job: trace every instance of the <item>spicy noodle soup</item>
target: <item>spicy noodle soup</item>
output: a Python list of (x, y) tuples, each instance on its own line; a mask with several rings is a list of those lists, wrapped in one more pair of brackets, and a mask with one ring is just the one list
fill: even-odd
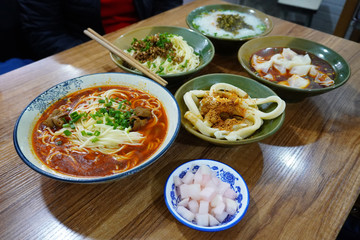
[(167, 133), (168, 122), (165, 110), (160, 101), (156, 98), (145, 92), (132, 88), (121, 86), (103, 86), (85, 89), (73, 93), (58, 101), (45, 111), (35, 125), (32, 135), (33, 150), (42, 162), (55, 171), (76, 176), (103, 176), (110, 175), (128, 170), (144, 162), (160, 147)]

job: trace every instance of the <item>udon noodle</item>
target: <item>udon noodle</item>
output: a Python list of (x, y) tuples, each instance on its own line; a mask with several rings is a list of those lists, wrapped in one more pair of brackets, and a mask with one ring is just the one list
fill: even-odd
[[(282, 114), (285, 108), (285, 102), (277, 96), (271, 96), (264, 98), (252, 98), (243, 90), (230, 84), (224, 83), (218, 83), (211, 86), (210, 90), (192, 90), (184, 94), (184, 101), (189, 110), (185, 113), (184, 117), (191, 122), (195, 129), (207, 136), (214, 137), (218, 139), (225, 139), (231, 141), (241, 140), (250, 136), (263, 125), (263, 120), (268, 120), (273, 119)], [(257, 106), (266, 103), (277, 103), (276, 108), (270, 112), (262, 112)]]
[(143, 162), (157, 150), (165, 137), (167, 130), (167, 117), (161, 102), (156, 98), (145, 92), (132, 88), (120, 86), (106, 86), (90, 88), (76, 92), (57, 102), (44, 112), (34, 128), (32, 141), (34, 150), (38, 157), (47, 165), (54, 170), (72, 175), (87, 176), (103, 176), (125, 171)]
[(127, 49), (127, 52), (140, 62), (143, 65), (156, 74), (163, 75), (186, 72), (194, 69), (200, 65), (200, 57), (188, 43), (184, 40), (182, 36), (166, 33), (162, 33), (151, 36), (149, 36), (142, 40), (134, 39), (131, 48)]

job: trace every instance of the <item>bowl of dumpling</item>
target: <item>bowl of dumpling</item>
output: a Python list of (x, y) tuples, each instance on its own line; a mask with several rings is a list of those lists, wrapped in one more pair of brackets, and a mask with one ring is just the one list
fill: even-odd
[(236, 4), (216, 4), (212, 5), (206, 5), (195, 9), (189, 13), (186, 19), (186, 22), (190, 29), (197, 31), (210, 39), (213, 43), (217, 54), (234, 54), (243, 43), (251, 39), (264, 36), (270, 33), (273, 28), (272, 20), (264, 13), (256, 9), (249, 7)]
[(278, 131), (282, 125), (285, 117), (285, 102), (269, 88), (252, 79), (242, 76), (231, 74), (218, 73), (199, 76), (185, 83), (176, 91), (175, 96), (180, 108), (181, 116), (181, 124), (188, 132), (201, 139), (216, 145), (227, 146), (235, 146), (260, 141), (270, 136)]
[(318, 95), (331, 91), (345, 84), (350, 76), (350, 67), (343, 57), (330, 48), (315, 42), (305, 39), (287, 36), (269, 36), (261, 38), (254, 39), (247, 42), (238, 49), (238, 59), (241, 65), (253, 78), (269, 87), (276, 92), (279, 96), (288, 101), (300, 101), (307, 97)]

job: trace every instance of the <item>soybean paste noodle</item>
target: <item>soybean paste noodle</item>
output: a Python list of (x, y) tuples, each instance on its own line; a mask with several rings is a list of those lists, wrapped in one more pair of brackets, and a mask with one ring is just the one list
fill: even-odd
[(143, 65), (155, 73), (160, 75), (164, 75), (187, 72), (196, 68), (200, 65), (200, 59), (199, 54), (195, 52), (193, 48), (183, 39), (183, 37), (175, 34), (165, 33), (159, 33), (154, 35), (150, 35), (141, 40), (134, 38), (130, 48), (126, 51)]
[(161, 145), (166, 135), (168, 122), (165, 111), (160, 101), (149, 94), (136, 89), (122, 86), (103, 86), (86, 89), (73, 93), (58, 101), (44, 112), (36, 124), (32, 136), (33, 148), (36, 154), (47, 166), (59, 172), (71, 175), (82, 176), (105, 176), (131, 169), (149, 158)]

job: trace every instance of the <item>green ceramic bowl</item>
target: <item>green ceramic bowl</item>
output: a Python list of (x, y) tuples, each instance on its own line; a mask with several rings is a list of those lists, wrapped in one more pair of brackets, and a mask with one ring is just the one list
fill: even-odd
[[(315, 42), (304, 39), (287, 36), (269, 36), (251, 40), (241, 46), (238, 52), (238, 59), (243, 68), (255, 79), (271, 88), (283, 99), (289, 101), (299, 101), (307, 97), (318, 95), (328, 92), (345, 84), (350, 76), (350, 68), (347, 62), (337, 53), (333, 50), (325, 46)], [(284, 86), (271, 82), (258, 76), (251, 70), (250, 61), (251, 56), (257, 51), (269, 47), (287, 47), (306, 51), (313, 54), (329, 63), (335, 71), (335, 84), (329, 87), (318, 89), (301, 89)]]
[[(186, 72), (173, 74), (159, 75), (169, 82), (169, 85), (179, 85), (183, 82), (181, 80), (190, 79), (192, 75), (199, 71), (209, 64), (213, 58), (215, 52), (214, 47), (210, 40), (195, 31), (186, 28), (171, 26), (150, 26), (133, 30), (122, 35), (113, 42), (119, 48), (125, 50), (131, 47), (131, 43), (134, 38), (140, 39), (144, 39), (145, 37), (159, 33), (167, 33), (176, 34), (182, 36), (187, 42), (190, 46), (194, 48), (194, 51), (200, 54), (200, 66), (193, 70)], [(140, 71), (128, 68), (129, 67), (124, 66), (122, 59), (115, 55), (111, 53), (111, 58), (115, 64), (124, 70), (131, 73), (143, 75)]]
[[(214, 5), (206, 5), (195, 9), (187, 15), (186, 21), (187, 25), (192, 29), (197, 31), (203, 34), (211, 40), (215, 46), (216, 53), (223, 54), (234, 53), (235, 49), (235, 55), (240, 46), (246, 41), (255, 38), (267, 35), (271, 32), (273, 28), (273, 24), (270, 18), (264, 13), (253, 8), (248, 7), (240, 5), (230, 4), (216, 4)], [(257, 18), (263, 22), (265, 27), (264, 31), (260, 34), (252, 36), (245, 36), (241, 38), (229, 38), (216, 36), (200, 31), (198, 27), (194, 23), (194, 19), (204, 12), (215, 11), (218, 10), (231, 10), (236, 11), (240, 13), (247, 14), (251, 15)]]
[[(240, 88), (248, 93), (251, 98), (264, 98), (269, 96), (276, 95), (272, 90), (254, 80), (239, 75), (227, 74), (218, 74), (210, 74), (197, 77), (185, 83), (176, 91), (175, 96), (180, 108), (182, 126), (189, 132), (199, 138), (214, 144), (219, 145), (228, 146), (246, 144), (262, 140), (274, 134), (282, 126), (285, 116), (285, 112), (275, 119), (269, 120), (265, 120), (262, 126), (254, 134), (247, 138), (242, 140), (232, 141), (224, 140), (206, 136), (195, 130), (190, 122), (184, 118), (184, 114), (188, 109), (183, 100), (183, 95), (190, 90), (208, 90), (213, 84), (220, 83), (228, 83)], [(275, 102), (274, 104), (265, 104), (259, 105), (259, 110), (266, 112), (272, 111), (276, 106)]]

